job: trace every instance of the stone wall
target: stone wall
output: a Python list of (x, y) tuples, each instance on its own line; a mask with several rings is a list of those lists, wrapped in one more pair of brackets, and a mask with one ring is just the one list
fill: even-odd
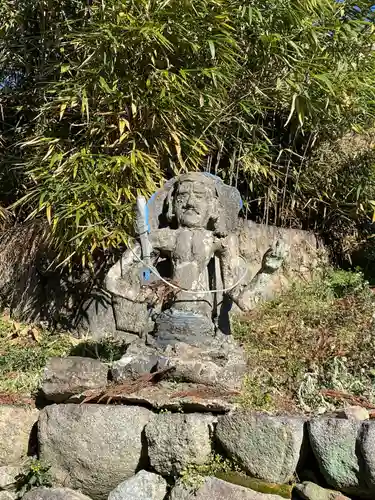
[[(237, 407), (234, 394), (209, 394), (208, 390), (199, 392), (198, 387), (182, 390), (181, 383), (167, 386), (150, 379), (114, 389), (107, 380), (107, 367), (98, 361), (81, 358), (52, 359), (46, 371), (42, 392), (50, 403), (57, 400), (61, 404), (48, 404), (41, 410), (0, 404), (0, 500), (16, 500), (15, 479), (25, 465), (25, 457), (36, 453), (41, 463), (50, 467), (51, 488), (37, 488), (24, 495), (23, 500), (273, 500), (284, 498), (319, 500), (370, 499), (375, 497), (375, 425), (365, 410), (358, 408), (336, 415), (308, 419), (302, 416), (272, 415), (248, 411)], [(237, 473), (222, 473), (209, 464), (215, 452), (237, 464)], [(107, 399), (118, 404), (97, 404), (83, 401)], [(199, 477), (193, 474), (193, 470), (205, 472), (206, 476)]]
[(327, 258), (326, 253), (322, 244), (314, 233), (302, 230), (282, 228), (258, 224), (251, 221), (245, 221), (241, 234), (240, 245), (241, 253), (249, 263), (249, 275), (252, 276), (258, 271), (264, 254), (272, 243), (279, 239), (283, 240), (290, 246), (290, 251), (285, 263), (282, 268), (273, 279), (271, 285), (271, 291), (275, 292), (287, 286), (291, 280), (303, 278), (310, 279), (314, 271), (322, 260)]

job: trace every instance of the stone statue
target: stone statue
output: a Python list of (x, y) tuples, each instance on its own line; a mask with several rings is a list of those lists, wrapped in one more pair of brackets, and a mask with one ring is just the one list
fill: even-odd
[(187, 173), (168, 181), (163, 188), (152, 197), (148, 204), (149, 243), (152, 249), (150, 257), (151, 279), (146, 282), (142, 277), (145, 267), (145, 260), (140, 243), (136, 242), (109, 271), (105, 284), (112, 297), (117, 330), (132, 332), (140, 335), (150, 332), (158, 344), (163, 345), (180, 341), (199, 346), (203, 340), (222, 333), (229, 334), (228, 313), (233, 304), (243, 311), (249, 311), (261, 299), (274, 272), (282, 265), (286, 252), (285, 246), (280, 240), (265, 253), (260, 271), (251, 280), (248, 275), (246, 261), (241, 257), (239, 248), (239, 213), (242, 203), (238, 189), (227, 185), (219, 178), (206, 173)]
[[(265, 253), (259, 270), (253, 277), (249, 271), (250, 265), (242, 254), (248, 254), (241, 229), (239, 214), (242, 204), (238, 189), (227, 185), (219, 178), (206, 173), (186, 173), (168, 181), (147, 203), (148, 216), (138, 218), (138, 238), (125, 252), (117, 263), (110, 269), (105, 282), (107, 303), (94, 310), (88, 309), (89, 329), (93, 325), (99, 331), (123, 338), (127, 346), (125, 355), (113, 366), (116, 381), (133, 379), (150, 372), (167, 373), (166, 378), (178, 383), (188, 384), (190, 389), (202, 385), (229, 390), (239, 390), (248, 368), (245, 353), (230, 336), (229, 312), (232, 307), (245, 311), (251, 310), (259, 300), (265, 298), (273, 275), (281, 266), (286, 255), (286, 246), (279, 240)], [(141, 216), (145, 207), (140, 197), (137, 204)]]

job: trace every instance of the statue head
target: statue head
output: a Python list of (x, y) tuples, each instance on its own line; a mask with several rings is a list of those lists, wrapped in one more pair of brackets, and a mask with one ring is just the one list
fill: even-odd
[(211, 225), (218, 219), (220, 206), (218, 198), (218, 195), (214, 181), (209, 177), (195, 172), (186, 174), (180, 176), (176, 184), (171, 205), (172, 206), (173, 214), (176, 218), (178, 226), (193, 228), (207, 228)]
[(168, 225), (173, 228), (178, 226), (196, 228), (205, 228), (211, 230), (218, 235), (224, 235), (238, 228), (238, 215), (242, 205), (240, 194), (236, 188), (225, 184), (220, 178), (206, 172), (190, 172), (173, 178), (166, 182), (162, 188), (155, 193), (148, 202), (149, 223), (150, 231)]

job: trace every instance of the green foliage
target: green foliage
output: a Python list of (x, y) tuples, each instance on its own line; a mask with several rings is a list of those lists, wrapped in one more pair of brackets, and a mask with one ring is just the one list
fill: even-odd
[(62, 334), (52, 334), (47, 331), (37, 329), (33, 327), (18, 324), (5, 318), (0, 318), (0, 394), (23, 394), (28, 395), (36, 391), (39, 385), (43, 369), (48, 359), (54, 356), (64, 356), (69, 354), (74, 345), (78, 342), (68, 335)]
[[(312, 209), (325, 219), (331, 199), (335, 202), (335, 188), (324, 190), (313, 176), (327, 177), (321, 162), (314, 160), (314, 151), (323, 139), (329, 141), (353, 127), (358, 130), (372, 120), (374, 99), (374, 32), (372, 24), (355, 14), (353, 5), (359, 5), (366, 14), (371, 3), (363, 1), (307, 0), (240, 1), (236, 0), (109, 0), (88, 2), (81, 0), (24, 0), (17, 2), (3, 0), (0, 7), (0, 73), (8, 84), (0, 90), (2, 105), (0, 146), (3, 150), (0, 207), (12, 202), (15, 215), (22, 219), (42, 216), (50, 223), (52, 244), (58, 249), (59, 259), (68, 259), (77, 252), (86, 264), (95, 253), (123, 243), (132, 231), (132, 208), (137, 193), (151, 194), (164, 178), (187, 169), (209, 168), (240, 187), (253, 219), (265, 211), (265, 220), (280, 222), (306, 221)], [(362, 201), (375, 198), (367, 189), (358, 191), (359, 177), (354, 173), (356, 197), (351, 216), (373, 209)]]
[(280, 297), (241, 319), (235, 326), (235, 335), (245, 345), (249, 358), (249, 371), (240, 401), (244, 406), (258, 409), (315, 412), (330, 409), (347, 401), (357, 404), (375, 403), (375, 387), (373, 383), (375, 344), (373, 317), (374, 305), (373, 295), (360, 273), (328, 270), (311, 283), (305, 284), (297, 283)]
[(98, 341), (89, 340), (87, 341), (82, 341), (75, 346), (71, 351), (71, 355), (86, 357), (100, 360), (107, 363), (111, 363), (120, 359), (126, 351), (127, 344), (123, 341), (115, 339), (108, 338)]
[(219, 454), (213, 452), (207, 463), (201, 465), (191, 464), (185, 467), (181, 474), (181, 480), (186, 487), (196, 490), (203, 484), (205, 477), (228, 473), (235, 471), (239, 472), (240, 470), (238, 465), (232, 461), (226, 458), (224, 458)]
[(358, 294), (362, 292), (366, 293), (368, 292), (367, 285), (368, 285), (364, 280), (363, 274), (359, 271), (353, 272), (342, 270), (336, 270), (328, 273), (326, 277), (326, 285), (328, 288), (328, 290), (332, 292), (335, 298), (342, 298), (348, 295), (353, 294)]
[(29, 461), (29, 463), (26, 471), (17, 477), (17, 498), (21, 499), (25, 494), (33, 488), (44, 486), (44, 487), (48, 487), (52, 486), (51, 477), (50, 479), (49, 471), (50, 467), (45, 465), (38, 460), (34, 458)]

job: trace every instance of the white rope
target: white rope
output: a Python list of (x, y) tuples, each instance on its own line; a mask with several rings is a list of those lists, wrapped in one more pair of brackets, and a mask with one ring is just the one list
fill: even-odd
[(246, 276), (248, 271), (247, 267), (246, 262), (240, 255), (240, 257), (246, 265), (244, 274), (231, 286), (223, 289), (205, 290), (189, 290), (174, 284), (163, 278), (154, 266), (150, 264), (146, 264), (142, 258), (138, 256), (131, 246), (128, 247), (139, 262), (141, 263), (152, 272), (163, 282), (170, 287), (177, 290), (196, 295), (196, 294), (200, 294), (223, 293), (228, 292), (236, 287), (243, 281)]

